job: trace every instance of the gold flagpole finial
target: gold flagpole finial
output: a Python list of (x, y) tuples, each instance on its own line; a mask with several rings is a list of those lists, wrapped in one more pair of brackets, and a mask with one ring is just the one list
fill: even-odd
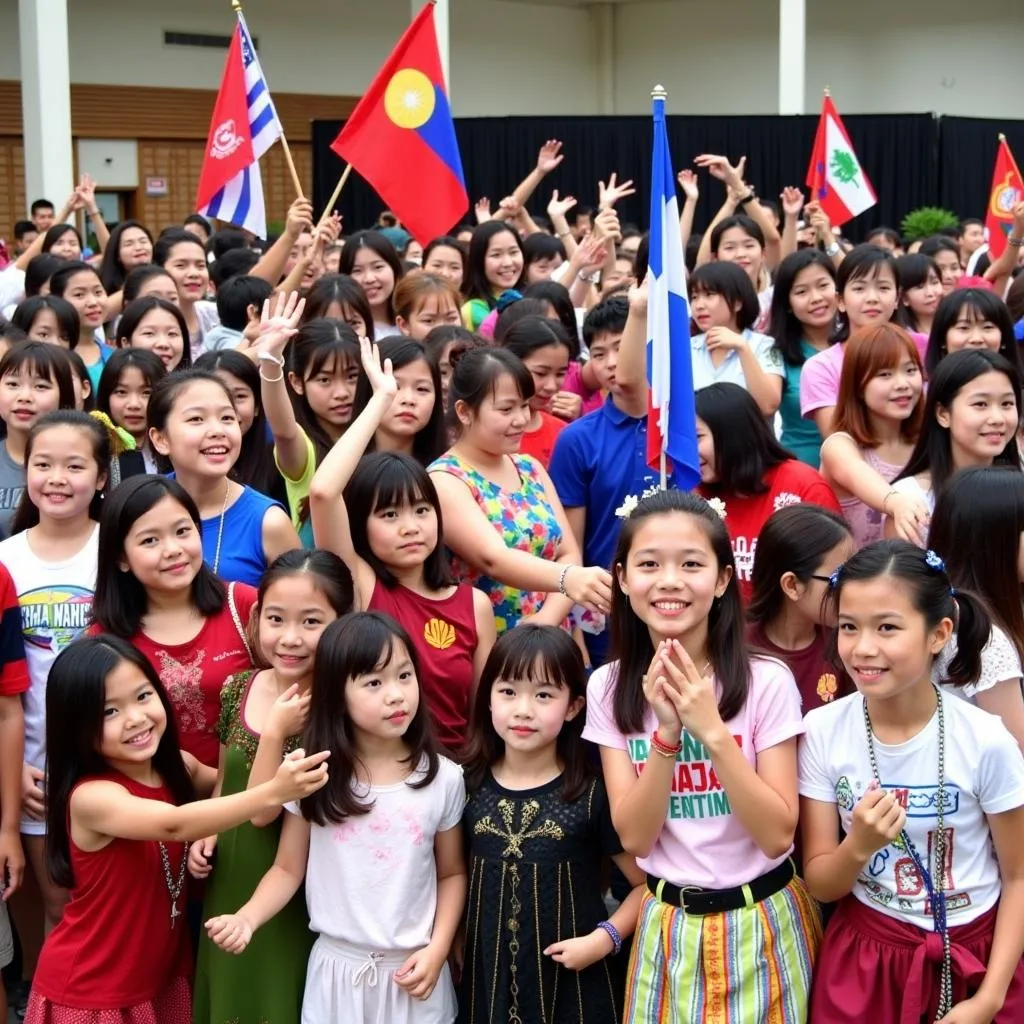
[(1006, 141), (1006, 137), (1004, 133), (999, 133), (998, 136), (998, 140), (1001, 144), (1002, 143)]
[(240, 0), (233, 0), (231, 5), (234, 13), (239, 14), (242, 12), (242, 6)]

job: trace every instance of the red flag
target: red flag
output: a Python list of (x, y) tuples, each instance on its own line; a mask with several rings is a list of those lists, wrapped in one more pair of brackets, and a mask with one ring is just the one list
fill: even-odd
[(1006, 249), (1006, 239), (1013, 225), (1013, 207), (1024, 199), (1024, 182), (1005, 138), (1001, 135), (997, 152), (992, 184), (985, 221), (985, 225), (988, 235), (988, 245), (992, 259), (997, 259)]
[(198, 186), (196, 209), (204, 208), (217, 193), (235, 177), (255, 162), (248, 112), (240, 33), (236, 27), (228, 52), (219, 92), (215, 105)]
[(427, 3), (408, 28), (330, 147), (352, 165), (371, 185), (408, 230), (422, 245), (451, 229), (468, 209), (469, 203), (438, 47), (434, 19), (434, 4)]
[(830, 96), (825, 94), (806, 180), (813, 201), (817, 201), (833, 226), (840, 226), (876, 204), (876, 194), (861, 165), (842, 121)]

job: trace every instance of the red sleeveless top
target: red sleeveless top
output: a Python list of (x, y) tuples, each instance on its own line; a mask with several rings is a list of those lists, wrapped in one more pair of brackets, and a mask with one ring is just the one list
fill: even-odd
[(420, 665), (419, 680), (424, 698), (435, 722), (435, 733), (440, 744), (448, 751), (457, 751), (465, 742), (473, 680), (473, 658), (477, 643), (477, 637), (472, 586), (460, 584), (452, 596), (445, 599), (427, 598), (399, 584), (388, 589), (378, 579), (369, 602), (369, 609), (389, 614), (410, 633)]
[[(55, 1003), (78, 1009), (97, 1010), (124, 1008), (155, 999), (176, 977), (190, 975), (191, 963), (185, 906), (187, 885), (177, 897), (181, 914), (171, 928), (171, 901), (157, 841), (116, 839), (97, 852), (85, 852), (70, 842), (74, 887), (61, 920), (44, 942), (33, 979), (33, 990)], [(174, 804), (171, 792), (164, 784), (153, 789), (116, 772), (88, 778), (78, 784), (99, 780), (114, 781), (135, 796)], [(177, 882), (186, 844), (179, 842), (166, 842), (173, 882)]]

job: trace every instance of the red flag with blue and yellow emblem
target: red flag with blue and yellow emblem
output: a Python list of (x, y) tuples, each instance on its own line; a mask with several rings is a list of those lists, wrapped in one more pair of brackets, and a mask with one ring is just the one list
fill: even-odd
[(470, 207), (439, 53), (434, 18), (434, 4), (430, 1), (417, 15), (330, 147), (368, 181), (413, 237), (425, 246), (435, 236), (447, 233)]

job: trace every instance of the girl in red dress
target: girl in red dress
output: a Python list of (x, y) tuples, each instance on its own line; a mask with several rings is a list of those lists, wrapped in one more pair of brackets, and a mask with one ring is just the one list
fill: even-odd
[(46, 939), (35, 971), (25, 1024), (188, 1024), (192, 1017), (188, 979), (191, 966), (183, 889), (189, 841), (237, 826), (252, 817), (316, 791), (327, 781), (326, 752), (305, 758), (300, 751), (283, 761), (272, 781), (227, 797), (195, 801), (196, 791), (210, 792), (216, 775), (180, 749), (169, 699), (148, 661), (129, 644), (106, 633), (76, 642), (57, 658), (49, 674), (47, 695), (48, 787), (48, 867), (57, 884), (69, 888), (72, 896), (62, 919)]

